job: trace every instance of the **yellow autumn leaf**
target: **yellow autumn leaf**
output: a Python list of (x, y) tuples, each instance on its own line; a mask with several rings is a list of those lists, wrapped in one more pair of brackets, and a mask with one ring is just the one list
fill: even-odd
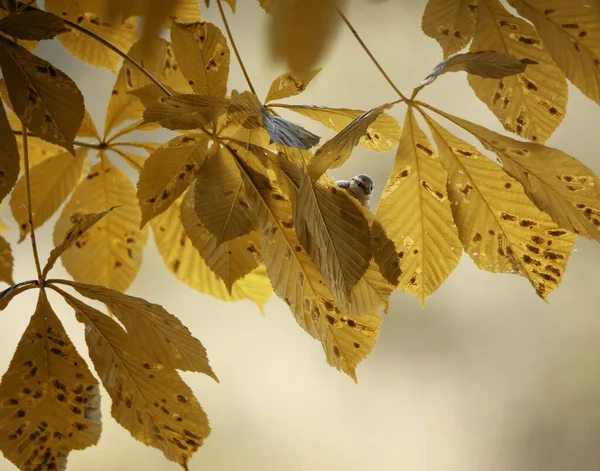
[[(125, 61), (120, 70), (110, 98), (105, 118), (104, 133), (105, 140), (118, 126), (129, 120), (137, 120), (142, 118), (144, 107), (137, 97), (129, 93), (150, 84), (150, 80), (141, 72), (129, 63)], [(185, 93), (191, 90), (186, 80), (179, 69), (170, 44), (166, 41), (161, 39), (150, 53), (143, 50), (139, 42), (133, 45), (127, 54), (139, 63), (144, 65), (144, 68), (162, 83), (179, 92)]]
[(565, 116), (568, 97), (568, 87), (565, 76), (556, 65), (532, 26), (525, 21), (510, 14), (502, 5), (499, 0), (487, 0), (479, 3), (478, 19), (474, 37), (470, 51), (496, 50), (510, 55), (527, 65), (526, 70), (520, 74), (499, 79), (484, 79), (474, 76), (468, 76), (469, 83), (477, 95), (494, 113), (507, 130), (527, 139), (541, 143), (545, 142), (560, 124)]
[(180, 219), (180, 199), (171, 205), (167, 210), (150, 221), (157, 247), (166, 267), (183, 283), (200, 292), (225, 301), (234, 301), (247, 299), (255, 303), (262, 311), (267, 301), (271, 298), (273, 290), (265, 273), (264, 267), (259, 267), (234, 284), (230, 294), (223, 280), (218, 277), (207, 265), (187, 236)]
[(509, 0), (510, 4), (515, 7), (518, 13), (533, 23), (544, 45), (556, 63), (572, 83), (591, 99), (600, 105), (600, 7), (597, 3), (566, 0), (545, 0), (541, 1), (521, 0)]
[(456, 53), (463, 49), (470, 41), (473, 35), (475, 24), (477, 18), (478, 0), (429, 0), (426, 7), (422, 20), (422, 30), (428, 36), (434, 39), (439, 43), (443, 50), (444, 59)]
[[(388, 152), (397, 146), (400, 138), (401, 132), (400, 127), (396, 119), (386, 113), (382, 113), (377, 115), (376, 119), (367, 126), (366, 133), (359, 138), (358, 145), (372, 151), (381, 152)], [(355, 120), (365, 114), (366, 111), (343, 108), (334, 108), (317, 106), (301, 105), (292, 105), (276, 104), (277, 107), (288, 109), (319, 122), (325, 126), (339, 133)]]
[(63, 20), (52, 13), (34, 8), (26, 8), (13, 12), (0, 20), (0, 31), (10, 37), (28, 41), (37, 41), (51, 39), (57, 35), (70, 31)]
[[(376, 270), (368, 271), (363, 279), (356, 284), (349, 297), (356, 296), (353, 305), (361, 304), (369, 309), (352, 316), (341, 309), (334, 299), (319, 271), (298, 240), (292, 217), (292, 206), (289, 198), (282, 198), (279, 190), (272, 185), (269, 178), (265, 178), (268, 169), (259, 170), (244, 165), (247, 177), (255, 189), (256, 200), (254, 204), (258, 212), (264, 216), (261, 226), (262, 232), (262, 257), (275, 292), (289, 306), (299, 325), (322, 344), (328, 363), (356, 380), (356, 367), (370, 352), (374, 346), (378, 337), (381, 320), (378, 310), (380, 305), (386, 302), (386, 294)], [(284, 183), (282, 175), (278, 182)]]
[(235, 283), (258, 267), (260, 259), (260, 237), (256, 231), (217, 245), (217, 238), (203, 226), (194, 210), (194, 188), (191, 188), (181, 202), (181, 221), (188, 237), (193, 245), (209, 267), (225, 284), (230, 293)]
[(265, 107), (261, 105), (261, 117), (262, 125), (267, 131), (270, 137), (270, 141), (282, 146), (307, 150), (313, 147), (319, 143), (320, 137), (298, 125), (280, 117), (270, 113)]
[(151, 303), (141, 298), (131, 296), (99, 286), (67, 282), (69, 286), (73, 287), (78, 293), (88, 298), (104, 303), (110, 311), (123, 325), (138, 346), (144, 350), (146, 357), (167, 367), (179, 370), (201, 372), (218, 381), (211, 367), (204, 347), (201, 342), (192, 336), (190, 332), (177, 317), (166, 311), (162, 306)]
[(310, 70), (321, 57), (332, 41), (340, 22), (337, 12), (339, 0), (288, 0), (275, 3), (271, 10), (272, 16), (269, 27), (269, 44), (272, 55), (276, 58), (283, 58), (292, 72), (300, 72)]
[(217, 26), (207, 22), (202, 23), (182, 24), (173, 22), (171, 32), (172, 47), (178, 64), (182, 72), (192, 89), (199, 95), (205, 95), (223, 98), (227, 92), (227, 83), (229, 74), (230, 58), (230, 52), (225, 38)]
[[(80, 181), (87, 155), (87, 148), (76, 150), (76, 157), (66, 152), (53, 156), (32, 167), (30, 173), (31, 195), (31, 207), (34, 228), (40, 227), (53, 215), (69, 196), (75, 187)], [(18, 224), (20, 233), (20, 241), (22, 241), (30, 231), (28, 216), (26, 196), (26, 183), (23, 176), (17, 183), (11, 195), (10, 204), (13, 216)]]
[(253, 189), (246, 186), (243, 176), (231, 155), (221, 148), (212, 148), (209, 160), (199, 169), (194, 186), (194, 211), (202, 224), (215, 238), (218, 245), (249, 233), (254, 229), (254, 225), (250, 206), (253, 196), (247, 193)]
[(113, 207), (99, 213), (76, 214), (71, 217), (72, 226), (66, 233), (64, 238), (51, 252), (47, 262), (43, 270), (42, 275), (44, 279), (60, 256), (91, 228), (107, 214), (115, 208)]
[[(15, 42), (26, 49), (31, 52), (36, 48), (40, 41), (33, 41), (21, 40), (17, 39)], [(10, 13), (4, 9), (0, 9), (0, 18), (5, 18)], [(38, 8), (38, 4), (37, 0), (30, 4), (29, 9)], [(22, 0), (19, 0), (21, 6), (24, 4)]]
[(87, 176), (76, 188), (70, 200), (65, 207), (54, 229), (54, 244), (59, 245), (71, 228), (72, 224), (85, 214), (98, 213), (117, 206), (116, 210), (106, 215), (81, 237), (74, 246), (64, 252), (61, 257), (64, 267), (76, 281), (104, 286), (119, 291), (126, 291), (138, 272), (141, 264), (142, 252), (147, 240), (148, 234), (147, 228), (140, 230), (141, 217), (134, 188), (128, 178), (101, 153), (100, 162), (92, 167)]
[(175, 130), (195, 130), (206, 126), (214, 122), (222, 115), (228, 112), (229, 100), (224, 98), (186, 94), (173, 96), (164, 96), (148, 106), (143, 113), (144, 119), (144, 123), (158, 122), (162, 126), (168, 129)]
[(199, 169), (204, 163), (208, 157), (208, 139), (202, 134), (189, 134), (174, 138), (152, 153), (146, 161), (139, 177), (137, 195), (142, 215), (142, 226), (151, 219), (165, 210), (189, 187)]
[(0, 449), (6, 458), (13, 462), (20, 470), (41, 469), (65, 469), (68, 456), (72, 450), (81, 450), (96, 444), (100, 438), (101, 428), (100, 395), (99, 384), (89, 370), (84, 359), (80, 356), (49, 303), (44, 290), (40, 290), (36, 309), (18, 345), (7, 371), (2, 378), (0, 385)]
[(288, 73), (281, 75), (275, 79), (271, 85), (264, 102), (267, 103), (271, 101), (290, 97), (298, 95), (306, 89), (308, 85), (322, 69), (321, 68), (302, 72), (292, 73)]
[(69, 77), (46, 61), (32, 54), (25, 49), (0, 36), (0, 62), (13, 109), (19, 117), (35, 135), (55, 144), (59, 145), (74, 153), (73, 142), (82, 122), (85, 110), (83, 97), (76, 85)]
[[(128, 18), (123, 22), (113, 21), (101, 16), (86, 8), (85, 2), (69, 0), (46, 0), (44, 4), (46, 10), (54, 13), (90, 31), (104, 39), (122, 51), (129, 51), (138, 38), (138, 28), (136, 18)], [(59, 36), (61, 43), (77, 58), (94, 66), (106, 68), (116, 74), (123, 58), (94, 39), (73, 28), (70, 33)]]
[(78, 131), (77, 134), (78, 137), (84, 137), (96, 139), (99, 143), (101, 140), (95, 125), (88, 111), (85, 109), (84, 118)]
[(272, 11), (274, 7), (278, 0), (258, 0), (261, 7), (268, 13), (272, 13)]
[(10, 285), (14, 285), (13, 272), (13, 263), (14, 261), (11, 248), (8, 242), (4, 237), (0, 236), (0, 281), (4, 282)]
[(0, 201), (2, 201), (10, 192), (17, 181), (20, 168), (20, 163), (19, 150), (17, 146), (17, 141), (13, 133), (4, 108), (0, 103)]
[(394, 166), (382, 195), (381, 201), (378, 207), (376, 217), (395, 244), (400, 254), (402, 273), (399, 286), (403, 290), (419, 298), (421, 304), (442, 285), (459, 262), (462, 252), (461, 243), (454, 223), (446, 185), (446, 174), (433, 147), (416, 121), (412, 108), (409, 107), (406, 114), (403, 131)]
[(75, 311), (78, 320), (86, 326), (85, 335), (90, 357), (105, 388), (112, 400), (111, 416), (137, 440), (162, 452), (166, 458), (179, 464), (185, 468), (193, 453), (201, 446), (203, 441), (210, 433), (210, 429), (207, 417), (191, 390), (175, 370), (152, 360), (152, 354), (146, 352), (147, 345), (143, 350), (133, 339), (134, 333), (128, 334), (111, 318), (63, 291), (55, 288)]
[(560, 227), (592, 239), (600, 240), (600, 181), (593, 171), (579, 161), (559, 150), (541, 145), (519, 141), (499, 134), (481, 126), (442, 112), (442, 115), (476, 136), (485, 147), (495, 152), (502, 162), (504, 170), (521, 183), (527, 196), (542, 210), (549, 214)]
[(342, 166), (350, 156), (354, 148), (362, 137), (368, 134), (369, 128), (375, 121), (385, 110), (390, 108), (392, 104), (384, 104), (365, 112), (356, 118), (344, 128), (335, 136), (324, 144), (316, 151), (313, 159), (308, 166), (308, 172), (314, 180), (320, 176), (328, 169), (333, 169)]
[(529, 280), (540, 297), (544, 299), (559, 285), (575, 243), (575, 235), (557, 226), (548, 215), (536, 208), (526, 195), (521, 184), (504, 172), (502, 168), (477, 151), (474, 147), (451, 134), (430, 118), (426, 118), (437, 144), (441, 161), (448, 174), (448, 192), (454, 217), (463, 246), (479, 268), (494, 272), (521, 274)]
[(139, 155), (128, 152), (116, 147), (111, 148), (134, 170), (139, 173), (143, 170), (147, 158), (139, 156)]

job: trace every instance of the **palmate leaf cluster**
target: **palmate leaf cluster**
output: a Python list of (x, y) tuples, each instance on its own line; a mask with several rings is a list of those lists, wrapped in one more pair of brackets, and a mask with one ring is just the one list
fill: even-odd
[[(112, 400), (112, 416), (135, 437), (184, 467), (210, 431), (206, 414), (177, 371), (198, 371), (217, 379), (202, 345), (177, 318), (158, 305), (124, 294), (140, 270), (143, 250), (151, 232), (167, 269), (192, 288), (226, 301), (249, 299), (262, 308), (273, 292), (286, 303), (300, 326), (321, 343), (327, 362), (356, 380), (356, 367), (374, 348), (391, 293), (399, 288), (423, 302), (445, 282), (465, 251), (482, 270), (524, 276), (543, 300), (560, 284), (577, 235), (600, 241), (600, 192), (597, 177), (583, 164), (559, 150), (543, 145), (565, 117), (568, 81), (600, 105), (600, 12), (595, 4), (576, 0), (510, 0), (520, 17), (507, 10), (499, 0), (429, 0), (423, 16), (423, 32), (439, 41), (445, 56), (410, 96), (365, 110), (285, 103), (286, 98), (300, 95), (319, 72), (316, 62), (344, 22), (356, 33), (334, 0), (258, 0), (271, 19), (272, 53), (287, 62), (290, 72), (275, 78), (265, 98), (257, 97), (249, 79), (248, 90), (234, 90), (227, 84), (235, 47), (217, 25), (203, 21), (198, 0), (145, 1), (87, 0), (45, 0), (43, 12), (35, 4), (7, 1), (0, 12), (0, 91), (5, 106), (0, 110), (0, 198), (7, 198), (22, 241), (59, 211), (52, 251), (37, 280), (14, 284), (11, 245), (0, 236), (0, 280), (12, 285), (0, 297), (1, 310), (20, 292), (39, 287), (39, 301), (0, 385), (0, 451), (20, 469), (64, 469), (69, 452), (96, 444), (101, 434), (99, 378)], [(31, 52), (37, 41), (56, 38), (77, 58), (117, 74), (101, 134), (85, 108), (83, 94), (67, 75)], [(395, 163), (375, 215), (331, 180), (326, 171), (343, 166), (357, 145), (377, 153), (398, 149)], [(475, 93), (516, 138), (497, 133), (417, 100), (419, 92), (444, 74), (464, 70)], [(68, 337), (46, 296), (49, 289), (61, 294), (83, 325), (95, 376)], [(278, 114), (300, 114), (332, 129), (337, 134), (327, 142)], [(178, 133), (168, 142), (149, 143), (138, 136), (162, 127)], [(47, 278), (59, 258), (74, 281)], [(453, 134), (439, 118), (472, 135), (479, 148)], [(402, 127), (389, 112), (402, 103), (407, 107)], [(109, 316), (82, 301), (82, 297), (105, 304)], [(135, 182), (121, 168), (123, 162), (135, 170)], [(170, 42), (156, 35), (161, 28), (170, 30)], [(145, 19), (144, 34), (140, 37), (136, 16)], [(499, 164), (489, 159), (482, 149), (496, 154)], [(224, 0), (235, 14), (237, 0)], [(227, 21), (221, 0), (216, 6)]]

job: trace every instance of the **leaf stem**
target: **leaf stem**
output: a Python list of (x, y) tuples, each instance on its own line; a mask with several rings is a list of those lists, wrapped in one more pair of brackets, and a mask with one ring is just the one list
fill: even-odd
[(33, 221), (31, 189), (28, 146), (28, 135), (25, 124), (22, 121), (23, 135), (23, 150), (26, 193), (26, 202), (28, 214), (28, 221), (30, 229), (32, 249), (39, 283), (42, 284), (43, 280), (42, 272), (40, 263)]
[[(105, 148), (105, 144), (101, 143), (96, 144), (83, 142), (82, 141), (74, 140), (74, 145), (99, 150)], [(23, 136), (23, 131), (15, 130), (13, 130), (13, 134)], [(29, 137), (39, 137), (34, 134), (29, 132), (27, 133)]]
[(222, 4), (222, 0), (217, 0), (217, 5), (226, 30), (228, 36), (236, 57), (244, 76), (251, 91), (256, 95), (257, 95), (256, 91), (252, 83), (248, 73), (243, 62), (240, 54), (238, 50), (231, 31), (227, 20), (225, 14)]
[(372, 61), (379, 71), (389, 84), (405, 103), (410, 101), (399, 89), (394, 83), (374, 56), (368, 47), (364, 42), (356, 30), (341, 10), (342, 9), (338, 9), (338, 13), (341, 18)]

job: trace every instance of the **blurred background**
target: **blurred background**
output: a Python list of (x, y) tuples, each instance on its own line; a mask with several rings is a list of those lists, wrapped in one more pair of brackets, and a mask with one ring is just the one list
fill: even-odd
[[(178, 316), (204, 344), (220, 384), (200, 374), (183, 374), (210, 418), (212, 433), (190, 463), (190, 470), (265, 471), (342, 470), (479, 471), (596, 471), (600, 464), (600, 245), (579, 238), (561, 287), (543, 303), (525, 278), (480, 272), (466, 255), (445, 284), (421, 308), (417, 299), (396, 291), (375, 350), (358, 368), (358, 384), (327, 365), (320, 345), (299, 327), (283, 302), (274, 296), (266, 306), (264, 316), (251, 302), (224, 303), (190, 290), (166, 270), (150, 236), (141, 271), (128, 293), (159, 303)], [(347, 0), (344, 11), (401, 90), (408, 94), (442, 58), (440, 47), (419, 29), (426, 0)], [(322, 62), (324, 68), (305, 93), (288, 102), (366, 109), (397, 98), (346, 28), (340, 27), (335, 43)], [(69, 455), (70, 470), (177, 470), (178, 466), (165, 460), (160, 452), (138, 443), (110, 417), (110, 400), (103, 394), (104, 431), (99, 446)], [(270, 61), (266, 45), (268, 16), (252, 0), (240, 0), (234, 17), (226, 6), (236, 41), (259, 94), (264, 97), (273, 79), (286, 70)], [(559, 148), (584, 162), (600, 176), (600, 161), (597, 149), (600, 108), (571, 87), (567, 117), (547, 145)], [(36, 52), (69, 74), (79, 84), (100, 133), (107, 102), (115, 77), (108, 71), (87, 67), (66, 53), (58, 41), (41, 43)], [(502, 132), (499, 122), (468, 86), (464, 72), (443, 76), (420, 96), (437, 107)], [(0, 315), (0, 372), (5, 371), (35, 305), (35, 292), (29, 290)], [(375, 208), (394, 161), (394, 153), (374, 154), (357, 147), (350, 162), (331, 174), (337, 179), (368, 172), (376, 182)], [(31, 279), (35, 272), (28, 241), (16, 246), (18, 231), (13, 223), (6, 236), (13, 245), (16, 259), (15, 281)], [(52, 304), (85, 359), (83, 331), (66, 305), (50, 292)], [(49, 254), (55, 217), (37, 232), (42, 258)], [(332, 132), (291, 112), (286, 116), (327, 138)], [(232, 57), (230, 88), (247, 89), (242, 76)], [(205, 19), (222, 27), (215, 4), (204, 10)], [(400, 105), (391, 112), (402, 124), (404, 109)], [(9, 461), (1, 459), (0, 471), (16, 469)], [(165, 140), (169, 135), (157, 133), (148, 140)], [(59, 265), (56, 276), (69, 276)]]

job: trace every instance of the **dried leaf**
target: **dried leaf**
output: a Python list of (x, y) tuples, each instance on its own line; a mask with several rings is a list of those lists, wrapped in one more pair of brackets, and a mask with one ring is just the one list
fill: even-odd
[(186, 94), (169, 97), (163, 97), (145, 109), (144, 116), (144, 123), (156, 122), (160, 123), (164, 128), (175, 130), (191, 130), (201, 128), (215, 121), (222, 115), (228, 112), (229, 100), (223, 98)]
[(332, 41), (340, 21), (337, 12), (339, 0), (290, 0), (277, 2), (272, 9), (272, 18), (270, 24), (270, 49), (275, 58), (283, 58), (292, 72), (310, 71), (321, 57)]
[(0, 62), (13, 108), (21, 120), (25, 122), (29, 130), (38, 136), (52, 143), (60, 145), (74, 154), (73, 142), (76, 134), (80, 127), (84, 116), (85, 109), (82, 95), (74, 82), (65, 74), (46, 61), (32, 54), (22, 47), (11, 42), (4, 37), (0, 37)]
[(150, 222), (158, 249), (167, 268), (174, 273), (178, 280), (198, 291), (225, 301), (248, 299), (253, 302), (262, 310), (272, 295), (272, 289), (263, 267), (259, 267), (242, 279), (235, 282), (230, 294), (224, 282), (212, 272), (187, 236), (180, 220), (180, 201), (176, 201), (163, 213), (159, 215)]
[(19, 151), (17, 147), (17, 142), (9, 124), (4, 107), (0, 103), (0, 202), (10, 193), (16, 182), (19, 174), (19, 164), (20, 160), (19, 155)]
[[(130, 92), (151, 84), (150, 80), (136, 68), (126, 61), (120, 70), (110, 98), (105, 120), (105, 137), (109, 136), (118, 126), (129, 120), (137, 120), (142, 118), (144, 107), (137, 97)], [(127, 54), (139, 63), (163, 84), (181, 93), (187, 93), (191, 91), (186, 79), (182, 75), (175, 60), (171, 45), (164, 40), (160, 40), (156, 45), (151, 53), (144, 52), (140, 44), (136, 43)]]
[(14, 12), (0, 20), (0, 31), (9, 36), (20, 39), (32, 41), (51, 39), (57, 35), (69, 31), (62, 19), (51, 13), (33, 8), (26, 8), (18, 12)]
[(104, 386), (112, 400), (111, 414), (118, 423), (130, 432), (135, 439), (162, 452), (167, 459), (178, 463), (185, 468), (190, 457), (202, 444), (203, 440), (209, 435), (210, 429), (206, 415), (191, 390), (176, 371), (164, 365), (153, 361), (145, 349), (140, 349), (128, 334), (111, 318), (64, 292), (60, 292), (68, 303), (76, 312), (77, 319), (85, 325), (86, 342), (89, 349), (89, 355)]
[(334, 137), (320, 147), (315, 154), (314, 159), (308, 164), (308, 172), (313, 179), (317, 179), (328, 169), (340, 168), (350, 156), (354, 148), (362, 137), (368, 133), (370, 126), (374, 123), (378, 116), (391, 107), (391, 104), (385, 104), (364, 113), (355, 119)]
[(272, 142), (284, 146), (306, 150), (311, 148), (319, 143), (320, 137), (297, 125), (278, 116), (270, 114), (264, 106), (262, 108), (262, 122), (263, 126), (268, 132)]
[(72, 226), (65, 235), (64, 240), (53, 249), (43, 270), (43, 274), (44, 278), (53, 267), (58, 258), (91, 228), (95, 225), (107, 214), (114, 209), (114, 207), (106, 210), (100, 213), (93, 213), (77, 215), (76, 214), (71, 217)]
[[(401, 132), (400, 127), (396, 119), (384, 113), (380, 113), (377, 117), (374, 122), (370, 123), (365, 134), (359, 140), (358, 145), (370, 150), (378, 152), (388, 152), (397, 146), (400, 138)], [(291, 110), (309, 118), (318, 121), (327, 127), (337, 132), (340, 132), (355, 120), (365, 113), (365, 111), (342, 108), (333, 108), (316, 106), (300, 105), (283, 105), (279, 104), (276, 106)]]
[(181, 24), (174, 22), (172, 26), (171, 35), (174, 54), (182, 72), (195, 93), (222, 98), (226, 95), (230, 61), (230, 52), (225, 38), (217, 26), (207, 22), (187, 24)]
[(494, 132), (478, 125), (444, 113), (443, 115), (476, 136), (485, 147), (495, 152), (502, 162), (505, 171), (522, 184), (526, 194), (539, 208), (549, 214), (560, 227), (592, 239), (600, 240), (600, 181), (593, 171), (574, 158), (559, 150), (541, 145), (518, 141)]
[(547, 215), (536, 208), (527, 197), (520, 184), (504, 172), (502, 168), (485, 157), (469, 144), (454, 136), (427, 116), (428, 123), (437, 143), (441, 161), (448, 174), (448, 192), (462, 245), (479, 268), (494, 272), (521, 274), (529, 280), (540, 297), (544, 299), (559, 285), (575, 242), (575, 235), (560, 228)]
[(444, 58), (456, 53), (463, 49), (470, 41), (473, 35), (475, 24), (477, 17), (478, 0), (429, 0), (426, 7), (422, 21), (422, 28), (424, 33), (428, 36), (437, 40), (443, 50)]
[(275, 100), (286, 98), (298, 95), (306, 89), (308, 85), (322, 69), (318, 69), (310, 70), (305, 72), (289, 73), (281, 75), (274, 80), (265, 99), (265, 103)]
[(556, 63), (572, 83), (591, 99), (600, 105), (600, 6), (596, 3), (566, 0), (509, 0), (510, 4), (514, 6), (520, 14), (533, 23), (544, 45)]
[(186, 195), (181, 204), (181, 221), (191, 242), (208, 266), (225, 284), (230, 293), (235, 283), (258, 267), (260, 259), (260, 239), (256, 231), (244, 236), (218, 244), (216, 237), (207, 230), (200, 221), (194, 210), (195, 189), (191, 188)]
[(394, 166), (383, 193), (376, 215), (377, 219), (382, 225), (400, 253), (402, 273), (400, 280), (400, 289), (419, 298), (421, 304), (443, 284), (452, 271), (456, 268), (462, 253), (462, 248), (452, 216), (451, 208), (446, 187), (446, 175), (434, 149), (415, 119), (412, 108), (408, 108), (405, 119), (404, 128)]
[(519, 74), (525, 71), (527, 63), (522, 62), (509, 55), (491, 50), (479, 50), (476, 52), (470, 52), (453, 55), (438, 64), (433, 70), (414, 90), (412, 96), (414, 97), (420, 90), (434, 81), (441, 75), (450, 72), (464, 71), (470, 74), (479, 76), (486, 79), (494, 78), (499, 79), (509, 76)]
[(6, 309), (11, 301), (18, 295), (23, 292), (33, 287), (32, 281), (27, 281), (14, 285), (13, 285), (1, 292), (0, 293), (0, 311)]
[(126, 176), (117, 168), (112, 166), (106, 157), (101, 154), (101, 162), (92, 167), (87, 176), (76, 188), (69, 202), (65, 207), (54, 229), (54, 244), (59, 245), (71, 229), (72, 224), (85, 214), (98, 213), (113, 207), (119, 207), (118, 211), (113, 211), (105, 216), (77, 240), (74, 247), (64, 253), (61, 258), (66, 269), (76, 281), (104, 286), (119, 291), (126, 291), (140, 268), (143, 247), (146, 243), (148, 235), (147, 229), (139, 230), (141, 219), (135, 189)]
[(231, 155), (222, 149), (218, 148), (210, 151), (213, 155), (199, 170), (194, 188), (194, 210), (200, 221), (209, 232), (215, 236), (217, 246), (222, 243), (250, 233), (254, 228), (251, 212), (252, 195), (247, 194), (248, 189), (235, 161)]
[(13, 274), (13, 263), (14, 261), (11, 248), (8, 242), (4, 237), (0, 236), (0, 281), (4, 282), (10, 285), (14, 285)]
[(218, 380), (211, 367), (204, 347), (199, 340), (192, 336), (187, 327), (175, 316), (166, 311), (162, 306), (150, 303), (144, 299), (123, 294), (119, 292), (102, 287), (77, 283), (69, 283), (77, 292), (86, 297), (104, 303), (110, 311), (123, 325), (139, 348), (143, 350), (146, 357), (166, 367), (179, 370), (200, 372)]
[(325, 178), (315, 182), (305, 175), (300, 186), (297, 202), (294, 206), (294, 220), (298, 238), (319, 269), (327, 285), (336, 299), (343, 301), (364, 274), (372, 257), (371, 236), (369, 223), (347, 193)]
[(201, 134), (190, 134), (177, 137), (171, 140), (151, 154), (145, 163), (138, 182), (138, 190), (137, 194), (142, 214), (142, 227), (151, 219), (165, 210), (178, 198), (183, 194), (195, 177), (198, 170), (204, 163), (208, 157), (207, 138)]
[[(137, 21), (132, 17), (122, 22), (110, 21), (105, 17), (100, 16), (89, 9), (90, 5), (86, 5), (84, 1), (62, 0), (45, 0), (44, 6), (46, 10), (61, 16), (101, 37), (122, 51), (129, 51), (138, 38), (138, 32)], [(77, 58), (91, 65), (105, 68), (116, 74), (123, 58), (103, 45), (95, 39), (77, 30), (73, 29), (70, 33), (61, 35), (59, 39), (66, 49)]]
[(99, 384), (88, 369), (84, 359), (79, 355), (49, 303), (44, 291), (40, 290), (37, 308), (18, 345), (9, 367), (0, 384), (0, 448), (5, 457), (14, 463), (20, 470), (47, 469), (65, 470), (68, 454), (73, 450), (81, 450), (96, 444), (100, 438), (101, 426), (100, 397)]
[[(30, 174), (31, 190), (31, 207), (33, 215), (33, 222), (34, 228), (40, 227), (55, 213), (68, 197), (80, 180), (82, 175), (83, 167), (87, 154), (87, 149), (77, 149), (75, 157), (66, 152), (50, 157), (32, 168)], [(20, 233), (19, 242), (25, 239), (30, 230), (28, 219), (26, 195), (26, 183), (24, 177), (17, 182), (11, 197), (10, 204), (13, 216), (18, 224)]]
[(562, 121), (565, 115), (568, 98), (568, 87), (565, 76), (553, 61), (533, 28), (530, 24), (508, 13), (498, 0), (488, 0), (480, 4), (475, 36), (470, 51), (490, 49), (509, 54), (528, 66), (524, 73), (498, 80), (483, 79), (472, 76), (468, 77), (469, 83), (477, 95), (495, 114), (507, 130), (527, 139), (541, 143), (546, 141)]

